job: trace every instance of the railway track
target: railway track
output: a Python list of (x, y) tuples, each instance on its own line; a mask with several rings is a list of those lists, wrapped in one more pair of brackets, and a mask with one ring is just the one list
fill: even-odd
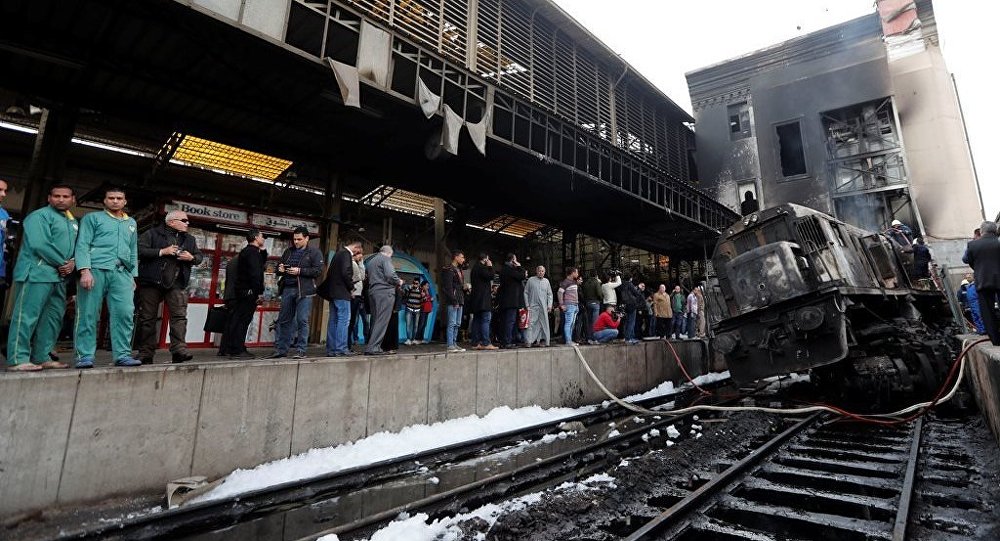
[[(600, 436), (600, 430), (590, 430), (590, 439), (577, 445), (557, 445), (554, 453), (494, 474), (476, 474), (471, 482), (459, 482), (450, 487), (440, 487), (431, 494), (424, 495), (413, 492), (401, 505), (373, 505), (380, 491), (418, 479), (413, 485), (425, 486), (438, 469), (460, 462), (488, 460), (492, 454), (503, 454), (528, 442), (538, 444), (566, 426), (603, 427), (610, 421), (631, 418), (631, 414), (619, 406), (613, 405), (569, 418), (431, 450), (304, 480), (282, 484), (228, 498), (188, 505), (158, 513), (128, 518), (119, 522), (104, 521), (73, 531), (60, 531), (58, 539), (95, 540), (124, 540), (272, 538), (259, 532), (272, 530), (280, 522), (281, 538), (298, 539), (297, 535), (288, 536), (288, 530), (301, 532), (301, 539), (314, 539), (326, 533), (336, 533), (344, 540), (368, 535), (403, 512), (447, 513), (551, 486), (566, 479), (575, 478), (605, 469), (630, 448), (644, 442), (641, 437), (651, 429), (684, 421), (679, 417), (636, 423), (635, 428), (622, 428), (619, 434), (612, 437)], [(634, 402), (638, 407), (651, 408), (675, 402), (682, 404), (698, 395), (696, 389), (688, 388), (676, 394)], [(336, 503), (358, 494), (360, 512), (338, 510)], [(721, 388), (726, 382), (718, 382), (713, 386)], [(289, 529), (289, 520), (297, 525)]]
[(816, 414), (797, 423), (767, 442), (745, 458), (729, 466), (701, 487), (681, 496), (677, 502), (627, 536), (626, 541), (651, 540), (689, 541), (703, 539), (722, 541), (775, 541), (783, 539), (830, 541), (902, 541), (906, 539), (923, 429), (923, 419), (901, 427), (876, 427), (838, 421), (825, 414)]

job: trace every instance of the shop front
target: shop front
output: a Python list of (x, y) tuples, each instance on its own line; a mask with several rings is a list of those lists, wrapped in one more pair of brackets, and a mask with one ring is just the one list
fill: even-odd
[[(186, 341), (191, 348), (204, 348), (217, 346), (220, 337), (219, 333), (205, 333), (203, 329), (210, 308), (223, 305), (227, 264), (246, 246), (245, 233), (251, 228), (257, 228), (265, 234), (265, 249), (268, 255), (264, 279), (265, 286), (264, 301), (256, 310), (246, 338), (248, 347), (264, 347), (273, 345), (275, 325), (280, 307), (276, 270), (280, 256), (291, 244), (291, 233), (298, 226), (306, 227), (314, 239), (319, 233), (319, 223), (295, 217), (253, 212), (237, 208), (190, 201), (173, 200), (161, 204), (157, 210), (160, 220), (168, 211), (179, 210), (186, 212), (191, 222), (188, 231), (195, 239), (204, 257), (201, 263), (192, 269), (188, 290), (189, 301)], [(169, 315), (162, 306), (159, 334), (159, 347), (168, 347)]]

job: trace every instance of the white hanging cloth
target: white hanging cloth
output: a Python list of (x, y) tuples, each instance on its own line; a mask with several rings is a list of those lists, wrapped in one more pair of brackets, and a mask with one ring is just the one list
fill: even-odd
[(328, 57), (326, 59), (334, 74), (340, 90), (344, 105), (351, 107), (360, 108), (360, 95), (358, 71), (356, 67), (336, 61)]
[(357, 57), (357, 69), (360, 76), (373, 82), (380, 87), (386, 90), (389, 86), (388, 74), (391, 57), (391, 37), (389, 33), (369, 23), (363, 19), (361, 25)]
[(418, 76), (418, 100), (422, 111), (426, 118), (430, 119), (435, 114), (439, 111), (441, 101), (441, 97), (433, 93)]
[(463, 119), (446, 104), (444, 107), (444, 123), (442, 129), (441, 147), (453, 155), (457, 155), (461, 128), (463, 124)]

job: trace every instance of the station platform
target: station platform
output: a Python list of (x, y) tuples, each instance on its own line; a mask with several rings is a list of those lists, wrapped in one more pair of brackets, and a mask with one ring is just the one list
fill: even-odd
[[(498, 406), (578, 407), (607, 399), (587, 374), (572, 347), (560, 346), (482, 352), (444, 353), (442, 345), (410, 346), (391, 356), (230, 361), (217, 358), (214, 350), (199, 350), (193, 362), (121, 368), (106, 365), (89, 370), (54, 370), (32, 373), (0, 372), (0, 395), (5, 398), (5, 414), (0, 416), (0, 519), (53, 506), (67, 506), (162, 490), (168, 481), (198, 474), (214, 479), (235, 470), (294, 455), (314, 448), (338, 445), (376, 433), (476, 414), (483, 415)], [(611, 392), (621, 397), (645, 391), (669, 380), (680, 384), (686, 379), (666, 342), (652, 339), (633, 346), (617, 343), (579, 348), (594, 371)], [(690, 377), (725, 369), (702, 340), (671, 342)], [(169, 353), (161, 352), (160, 362), (169, 361)], [(265, 356), (270, 349), (253, 352)]]
[[(999, 445), (1000, 445), (1000, 347), (992, 345), (988, 342), (977, 345), (968, 352), (966, 365), (965, 380), (972, 390), (981, 413)], [(962, 335), (963, 348), (983, 337), (976, 335)]]

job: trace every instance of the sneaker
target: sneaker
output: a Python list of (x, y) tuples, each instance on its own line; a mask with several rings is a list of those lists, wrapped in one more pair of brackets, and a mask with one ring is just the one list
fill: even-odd
[(78, 369), (89, 369), (94, 367), (94, 357), (80, 357), (75, 363), (74, 367)]
[(685, 334), (680, 334), (678, 337), (678, 339), (683, 340), (687, 340), (688, 338), (689, 337)]
[(285, 358), (287, 355), (283, 353), (275, 352), (265, 357), (267, 359), (276, 359)]
[(302, 359), (306, 356), (304, 352), (297, 352), (291, 357), (294, 359)]
[(456, 346), (452, 346), (447, 349), (447, 352), (452, 353), (464, 352), (467, 351), (463, 348)]
[(128, 367), (141, 366), (143, 362), (128, 355), (120, 357), (115, 361), (115, 366), (124, 367)]
[(572, 347), (578, 345), (574, 342), (570, 341), (568, 343), (567, 341), (565, 345)]

